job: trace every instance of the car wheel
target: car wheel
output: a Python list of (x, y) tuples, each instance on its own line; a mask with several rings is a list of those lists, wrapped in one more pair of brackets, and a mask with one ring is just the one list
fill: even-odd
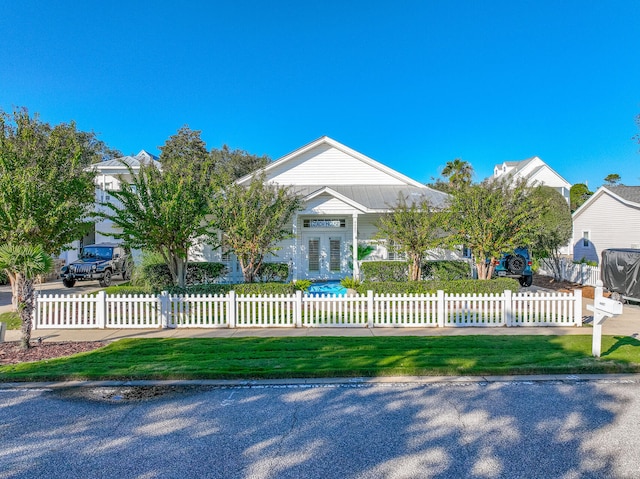
[(125, 270), (122, 272), (122, 276), (123, 280), (127, 281), (131, 279), (131, 271), (129, 270)]
[(525, 258), (519, 254), (514, 255), (507, 256), (506, 262), (506, 266), (511, 274), (522, 274), (527, 264)]
[(68, 288), (72, 288), (75, 284), (76, 282), (75, 280), (67, 279), (63, 279), (63, 285)]
[(99, 284), (103, 287), (107, 287), (111, 285), (111, 270), (106, 270), (104, 274), (104, 277), (100, 280)]
[(533, 277), (531, 275), (529, 276), (524, 276), (520, 278), (519, 279), (520, 285), (524, 287), (529, 287), (531, 286), (533, 281)]

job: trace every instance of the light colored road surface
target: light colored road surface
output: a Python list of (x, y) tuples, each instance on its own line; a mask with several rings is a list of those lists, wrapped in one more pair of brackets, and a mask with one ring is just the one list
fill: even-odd
[[(369, 384), (362, 382), (269, 386), (258, 383), (250, 387), (193, 389), (136, 402), (120, 398), (124, 389), (24, 390), (0, 387), (0, 478), (240, 478), (252, 479), (285, 478), (636, 478), (640, 476), (640, 386), (637, 376), (625, 379), (582, 381), (571, 378), (551, 381), (471, 382)], [(112, 395), (105, 401), (101, 395)]]

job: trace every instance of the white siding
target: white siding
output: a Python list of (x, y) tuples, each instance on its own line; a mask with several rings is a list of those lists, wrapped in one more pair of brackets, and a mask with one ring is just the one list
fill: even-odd
[(356, 209), (350, 205), (349, 205), (329, 194), (322, 194), (308, 201), (305, 206), (305, 210), (300, 213), (301, 215), (306, 214), (322, 214), (329, 215), (333, 214), (346, 215), (351, 215)]
[(272, 170), (268, 174), (268, 180), (283, 185), (402, 185), (407, 184), (400, 180), (362, 161), (326, 144), (322, 144)]
[[(599, 197), (594, 199), (592, 203), (578, 215), (574, 216), (573, 235), (573, 254), (574, 260), (579, 260), (584, 257), (588, 260), (600, 262), (602, 250), (610, 248), (631, 248), (640, 243), (640, 210), (623, 203), (603, 192)], [(588, 231), (590, 240), (588, 246), (583, 245), (583, 231)]]

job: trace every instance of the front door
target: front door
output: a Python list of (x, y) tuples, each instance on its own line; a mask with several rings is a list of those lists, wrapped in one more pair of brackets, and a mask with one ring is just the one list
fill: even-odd
[(302, 253), (303, 277), (311, 279), (338, 279), (342, 277), (343, 257), (344, 235), (325, 233), (304, 235), (301, 253)]

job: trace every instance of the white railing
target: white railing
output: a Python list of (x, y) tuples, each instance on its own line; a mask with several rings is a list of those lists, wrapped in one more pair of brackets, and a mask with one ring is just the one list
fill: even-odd
[(37, 297), (34, 318), (34, 329), (81, 328), (176, 328), (311, 327), (471, 327), (530, 326), (582, 326), (582, 295), (580, 289), (570, 293), (513, 293), (508, 290), (501, 294), (477, 295), (450, 295), (440, 291), (431, 295), (375, 295), (369, 290), (366, 295), (344, 296), (303, 296), (301, 292), (290, 295), (238, 295), (233, 291), (225, 295), (126, 295), (108, 295), (99, 291), (96, 296), (66, 295), (43, 295)]
[[(577, 264), (563, 258), (560, 261), (560, 280), (591, 286), (596, 286), (598, 280), (600, 280), (600, 268), (597, 266), (592, 266), (582, 263)], [(539, 273), (546, 276), (553, 276), (553, 270), (548, 260), (541, 260), (540, 265)]]

